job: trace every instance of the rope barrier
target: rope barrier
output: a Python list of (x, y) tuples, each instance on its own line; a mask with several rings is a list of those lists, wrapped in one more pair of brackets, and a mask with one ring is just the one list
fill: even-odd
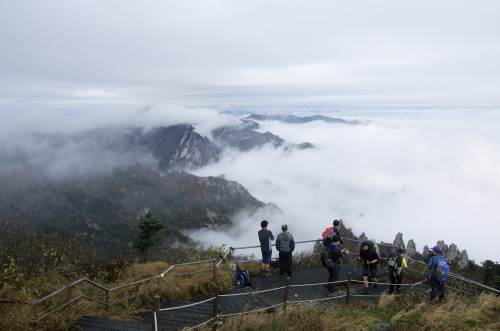
[[(274, 291), (282, 289), (283, 289), (287, 286), (281, 286), (283, 287), (279, 287), (271, 289), (265, 290), (261, 290), (253, 292), (245, 293), (229, 294), (219, 295), (219, 297), (239, 296), (242, 295), (252, 295), (257, 294)], [(291, 284), (290, 287), (292, 286)]]
[(206, 299), (206, 300), (194, 303), (185, 305), (183, 306), (179, 306), (167, 308), (160, 309), (159, 311), (166, 311), (175, 310), (188, 307), (197, 305), (205, 303), (215, 299), (215, 297), (211, 297), (213, 298)]
[[(401, 283), (401, 284), (394, 283), (390, 283), (372, 282), (368, 281), (367, 283), (370, 284), (374, 284), (382, 286), (389, 286), (393, 285), (404, 286), (413, 286), (420, 283), (425, 282), (425, 280), (418, 283), (410, 284)], [(356, 283), (364, 283), (364, 281), (356, 280), (351, 280), (351, 282)]]
[(347, 281), (338, 281), (334, 282), (326, 282), (322, 283), (306, 284), (296, 284), (290, 285), (290, 288), (295, 287), (315, 286), (317, 286), (329, 284), (342, 284), (346, 282)]
[(216, 319), (214, 318), (212, 318), (208, 320), (200, 324), (199, 324), (196, 326), (190, 328), (187, 330), (193, 330), (198, 328)]
[(322, 301), (334, 299), (343, 298), (347, 297), (347, 295), (341, 295), (337, 296), (333, 296), (324, 298), (315, 299), (301, 300), (290, 300), (286, 303), (289, 304), (293, 304), (302, 303), (306, 302), (309, 303), (317, 301)]
[(247, 311), (238, 313), (228, 314), (219, 315), (219, 317), (228, 317), (240, 315), (252, 313), (266, 310), (277, 307), (283, 305), (283, 303), (280, 303), (278, 304), (262, 308), (256, 309), (251, 311)]

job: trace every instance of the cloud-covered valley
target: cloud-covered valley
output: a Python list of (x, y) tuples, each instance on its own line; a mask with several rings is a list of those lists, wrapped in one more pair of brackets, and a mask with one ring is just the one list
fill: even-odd
[[(201, 230), (188, 232), (190, 236), (207, 244), (226, 244), (234, 247), (258, 244), (256, 233), (262, 219), (267, 219), (274, 233), (278, 235), (281, 223), (287, 223), (298, 241), (318, 238), (323, 230), (339, 217), (358, 235), (362, 232), (379, 241), (392, 242), (397, 232), (403, 232), (405, 241), (414, 239), (419, 251), (426, 245), (433, 245), (439, 240), (457, 244), (460, 250), (466, 249), (470, 258), (480, 262), (485, 259), (498, 260), (498, 254), (490, 248), (500, 229), (497, 207), (500, 190), (500, 116), (496, 110), (422, 109), (384, 111), (370, 110), (356, 111), (350, 110), (320, 113), (326, 116), (359, 121), (353, 124), (317, 121), (301, 124), (288, 124), (277, 121), (260, 121), (259, 133), (270, 132), (283, 138), (287, 144), (311, 143), (315, 148), (307, 149), (268, 146), (245, 152), (226, 149), (219, 161), (191, 173), (201, 176), (215, 176), (224, 175), (226, 179), (239, 182), (256, 198), (266, 203), (272, 202), (280, 208), (281, 214), (266, 209), (252, 215), (245, 214), (235, 215), (234, 226), (221, 232)], [(226, 125), (234, 125), (249, 114), (225, 112), (213, 109), (158, 105), (140, 110), (72, 113), (51, 112), (44, 115), (35, 112), (0, 114), (4, 128), (0, 135), (1, 172), (35, 170), (42, 176), (61, 178), (90, 173), (138, 163), (154, 168), (157, 162), (151, 154), (133, 150), (123, 150), (109, 142), (129, 127), (150, 128), (180, 124), (192, 124), (197, 132), (210, 138), (213, 129)], [(303, 245), (298, 248), (304, 250), (311, 247)], [(306, 112), (295, 115), (310, 115), (314, 113)]]
[(220, 162), (197, 171), (196, 175), (212, 175), (225, 174), (228, 179), (240, 182), (257, 198), (263, 201), (276, 203), (282, 210), (281, 214), (245, 217), (228, 233), (198, 233), (195, 238), (214, 244), (224, 242), (235, 247), (258, 244), (256, 233), (262, 218), (267, 218), (274, 233), (279, 234), (281, 223), (288, 223), (292, 233), (298, 241), (318, 238), (322, 231), (339, 217), (358, 234), (363, 232), (379, 241), (392, 242), (397, 232), (403, 232), (405, 241), (414, 239), (419, 251), (426, 245), (434, 245), (439, 240), (457, 244), (459, 249), (465, 249), (476, 262), (486, 259), (498, 260), (498, 254), (490, 248), (499, 230), (497, 203), (500, 192), (500, 133), (496, 111), (448, 110), (425, 110), (411, 112), (392, 111), (344, 112), (329, 113), (330, 116), (361, 119), (365, 123), (360, 125), (331, 124), (320, 122), (296, 125), (273, 121), (260, 123), (262, 132), (269, 131), (292, 143), (310, 142), (316, 145), (314, 149), (287, 151), (283, 149), (266, 148), (243, 154), (235, 152), (226, 154)]

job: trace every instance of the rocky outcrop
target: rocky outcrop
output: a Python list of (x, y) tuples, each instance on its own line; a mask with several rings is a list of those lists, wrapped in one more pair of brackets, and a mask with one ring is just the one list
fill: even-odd
[(409, 256), (415, 256), (417, 252), (416, 250), (416, 246), (412, 238), (408, 242), (406, 250), (406, 255)]
[(220, 159), (221, 149), (206, 137), (196, 133), (194, 127), (190, 125), (177, 125), (166, 127), (160, 127), (147, 131), (140, 129), (133, 130), (129, 135), (129, 142), (137, 147), (144, 149), (152, 154), (156, 159), (161, 170), (180, 169), (196, 169), (212, 162), (216, 162)]
[(364, 232), (360, 235), (359, 239), (361, 242), (369, 240), (368, 239), (368, 238)]
[(393, 246), (398, 247), (396, 248), (401, 248), (406, 249), (405, 244), (403, 240), (403, 235), (402, 233), (398, 233), (395, 238), (393, 242)]
[(459, 266), (459, 267), (463, 268), (467, 266), (468, 266), (469, 262), (468, 255), (466, 251), (467, 250), (462, 250), (458, 257), (457, 262)]
[(255, 130), (259, 128), (259, 125), (252, 121), (243, 121), (241, 124), (233, 126), (226, 126), (213, 130), (212, 134), (214, 138), (219, 144), (239, 149), (241, 151), (248, 151), (266, 145), (271, 145), (275, 147), (281, 146), (284, 142), (282, 138), (269, 132), (261, 133)]

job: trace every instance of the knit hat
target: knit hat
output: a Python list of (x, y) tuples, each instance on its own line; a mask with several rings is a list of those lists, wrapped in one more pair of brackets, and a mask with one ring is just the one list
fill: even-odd
[(435, 246), (431, 249), (436, 252), (441, 253), (441, 248), (439, 246)]

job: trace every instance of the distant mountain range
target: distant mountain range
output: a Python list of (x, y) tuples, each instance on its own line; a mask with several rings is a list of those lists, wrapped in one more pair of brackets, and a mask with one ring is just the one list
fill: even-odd
[(293, 115), (265, 115), (253, 114), (247, 117), (248, 120), (262, 121), (271, 120), (275, 121), (279, 121), (291, 124), (300, 124), (307, 123), (315, 121), (321, 121), (329, 123), (356, 124), (360, 124), (361, 122), (354, 120), (346, 120), (339, 118), (333, 118), (320, 115), (301, 117)]
[[(219, 177), (198, 177), (185, 172), (219, 161), (226, 147), (244, 152), (265, 146), (284, 147), (292, 151), (296, 148), (314, 148), (309, 142), (297, 145), (290, 144), (271, 132), (258, 132), (260, 120), (281, 120), (290, 123), (303, 123), (317, 120), (350, 124), (343, 120), (318, 116), (308, 117), (251, 115), (238, 125), (220, 127), (212, 131), (213, 140), (198, 134), (193, 126), (188, 124), (154, 128), (147, 130), (143, 128), (107, 129), (65, 136), (38, 136), (53, 151), (66, 151), (68, 145), (74, 146), (89, 145), (84, 150), (99, 150), (98, 158), (80, 155), (89, 165), (104, 164), (99, 170), (85, 171), (57, 176), (58, 159), (37, 168), (28, 154), (12, 155), (1, 155), (5, 166), (12, 166), (0, 173), (0, 216), (3, 221), (20, 224), (35, 232), (49, 232), (59, 229), (69, 235), (77, 231), (87, 232), (99, 247), (107, 251), (109, 255), (116, 255), (126, 251), (137, 232), (136, 224), (139, 217), (148, 209), (165, 224), (167, 240), (173, 242), (187, 239), (182, 233), (188, 229), (204, 227), (217, 228), (231, 223), (233, 215), (244, 210), (252, 213), (263, 207), (278, 208), (272, 204), (267, 204), (256, 199), (239, 183)], [(51, 171), (52, 176), (44, 172), (43, 167)], [(66, 155), (62, 152), (64, 158), (70, 159), (73, 155)], [(114, 161), (112, 156), (118, 157), (119, 161)]]

